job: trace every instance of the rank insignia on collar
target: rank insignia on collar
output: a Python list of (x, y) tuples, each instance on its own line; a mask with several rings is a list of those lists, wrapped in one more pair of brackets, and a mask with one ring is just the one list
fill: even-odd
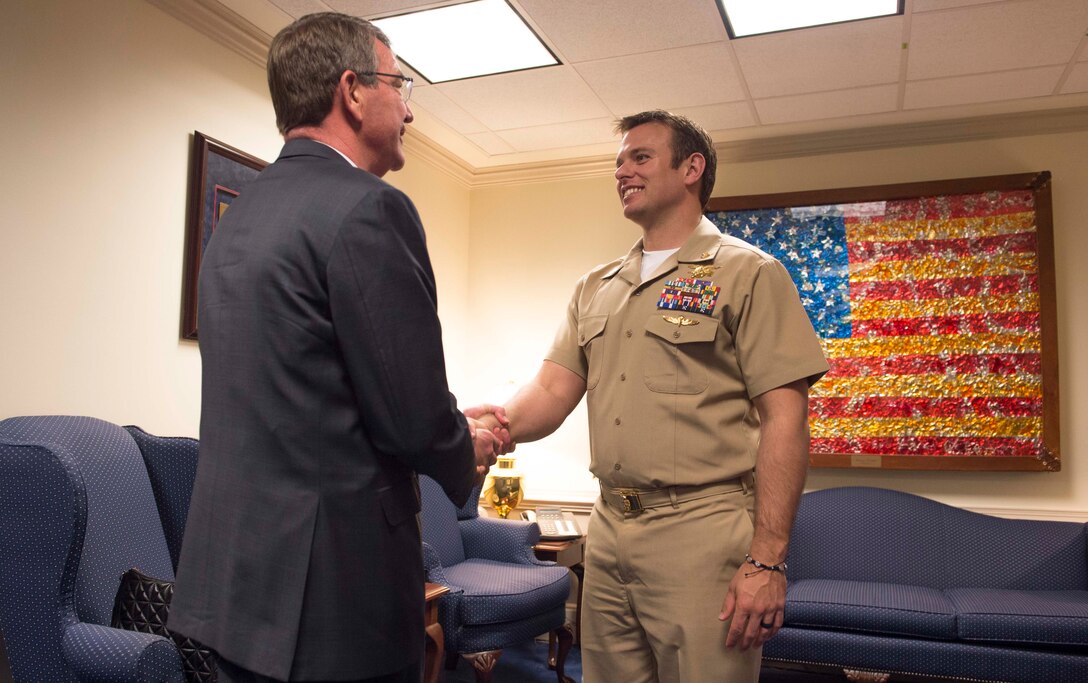
[(676, 316), (669, 316), (665, 315), (661, 317), (668, 323), (677, 325), (678, 327), (698, 325), (700, 321), (688, 318), (682, 315)]
[(720, 266), (712, 265), (689, 265), (690, 275), (693, 278), (699, 278), (712, 277), (715, 271), (720, 268)]
[(659, 309), (677, 310), (707, 315), (712, 314), (718, 297), (720, 293), (720, 287), (714, 285), (711, 281), (691, 278), (676, 278), (666, 282), (657, 305)]

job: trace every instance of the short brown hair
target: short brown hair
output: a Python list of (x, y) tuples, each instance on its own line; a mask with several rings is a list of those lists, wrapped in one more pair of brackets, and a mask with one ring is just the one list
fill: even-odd
[(389, 39), (380, 29), (364, 19), (334, 12), (324, 12), (305, 15), (280, 31), (271, 42), (267, 62), (267, 77), (279, 132), (285, 134), (295, 127), (319, 125), (331, 111), (333, 95), (343, 71), (353, 70), (364, 85), (373, 86), (378, 82), (375, 77), (361, 74), (377, 70), (377, 58), (373, 45), (375, 38), (389, 47)]
[(661, 110), (651, 110), (623, 117), (616, 123), (615, 132), (619, 134), (625, 133), (636, 127), (649, 123), (657, 123), (667, 126), (672, 132), (672, 168), (678, 168), (684, 159), (695, 153), (701, 154), (707, 162), (701, 179), (700, 200), (704, 210), (714, 189), (717, 159), (711, 138), (702, 128), (686, 117)]

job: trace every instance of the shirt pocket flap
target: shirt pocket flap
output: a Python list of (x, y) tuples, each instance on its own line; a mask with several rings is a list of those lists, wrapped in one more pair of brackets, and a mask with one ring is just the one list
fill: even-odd
[(604, 332), (608, 318), (607, 314), (585, 316), (578, 319), (578, 342), (580, 346), (584, 347), (591, 341)]
[(716, 335), (719, 321), (714, 317), (696, 314), (665, 312), (659, 312), (648, 319), (646, 326), (646, 331), (670, 343), (677, 344), (714, 341)]

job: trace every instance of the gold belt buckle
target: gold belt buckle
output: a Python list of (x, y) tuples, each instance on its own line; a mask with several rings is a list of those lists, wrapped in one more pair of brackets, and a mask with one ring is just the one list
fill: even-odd
[(637, 490), (620, 489), (619, 494), (623, 501), (623, 512), (628, 513), (641, 511), (643, 508)]

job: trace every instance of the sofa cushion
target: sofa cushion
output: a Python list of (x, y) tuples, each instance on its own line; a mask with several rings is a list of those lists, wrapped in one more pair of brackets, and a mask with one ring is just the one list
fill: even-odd
[(938, 639), (954, 639), (956, 635), (955, 615), (952, 603), (938, 590), (925, 587), (883, 583), (826, 579), (803, 579), (789, 585), (785, 613), (785, 625), (815, 628), (828, 628)]
[(1022, 591), (991, 589), (959, 588), (945, 590), (946, 594), (958, 613), (958, 636), (964, 640), (1055, 645), (1082, 645), (1088, 641), (1088, 591)]

